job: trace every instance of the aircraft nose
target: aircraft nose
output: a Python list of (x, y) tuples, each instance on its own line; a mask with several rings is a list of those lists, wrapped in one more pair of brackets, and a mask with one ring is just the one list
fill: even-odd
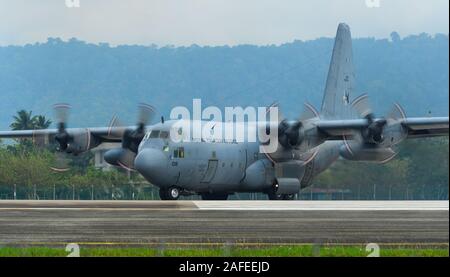
[(140, 151), (136, 157), (134, 166), (137, 171), (144, 176), (147, 180), (156, 185), (158, 185), (164, 182), (164, 176), (168, 174), (166, 173), (167, 169), (167, 163), (168, 159), (163, 152), (157, 149), (148, 148)]

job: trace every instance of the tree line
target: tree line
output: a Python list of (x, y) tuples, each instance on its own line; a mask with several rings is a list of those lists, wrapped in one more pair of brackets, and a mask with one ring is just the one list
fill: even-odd
[[(318, 108), (322, 99), (335, 38), (323, 38), (307, 41), (298, 40), (278, 45), (246, 45), (209, 47), (193, 45), (188, 47), (129, 45), (111, 46), (107, 44), (94, 44), (74, 38), (66, 41), (59, 38), (49, 38), (47, 42), (30, 44), (22, 46), (0, 46), (0, 96), (0, 129), (7, 129), (10, 117), (19, 107), (46, 115), (51, 115), (51, 104), (68, 101), (74, 109), (69, 124), (81, 127), (104, 126), (110, 121), (112, 114), (117, 113), (123, 122), (132, 124), (135, 120), (136, 103), (142, 102), (149, 103), (157, 107), (159, 113), (167, 117), (172, 107), (181, 105), (191, 108), (193, 98), (201, 98), (204, 105), (214, 105), (220, 108), (227, 106), (268, 106), (275, 101), (279, 102), (284, 114), (291, 119), (296, 118), (301, 113), (302, 105), (306, 100)], [(352, 99), (362, 93), (369, 93), (375, 111), (381, 116), (395, 100), (402, 105), (409, 116), (448, 115), (449, 87), (449, 34), (430, 35), (425, 33), (403, 37), (393, 33), (392, 39), (357, 38), (353, 40), (353, 47), (356, 81)]]

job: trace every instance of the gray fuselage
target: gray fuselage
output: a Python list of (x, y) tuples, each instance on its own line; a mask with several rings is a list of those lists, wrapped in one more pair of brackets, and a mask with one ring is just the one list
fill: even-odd
[[(267, 192), (275, 183), (275, 170), (274, 163), (268, 154), (260, 153), (260, 142), (240, 142), (217, 140), (188, 140), (175, 142), (168, 135), (175, 121), (168, 121), (150, 127), (145, 138), (141, 142), (135, 162), (135, 168), (140, 173), (151, 183), (161, 188), (175, 186), (185, 191), (196, 193), (226, 193), (230, 194), (236, 192)], [(315, 155), (313, 159), (307, 163), (297, 163), (298, 175), (302, 188), (308, 186), (311, 182), (312, 178), (330, 166), (339, 156), (339, 149), (342, 144), (342, 141), (327, 141), (314, 149)]]

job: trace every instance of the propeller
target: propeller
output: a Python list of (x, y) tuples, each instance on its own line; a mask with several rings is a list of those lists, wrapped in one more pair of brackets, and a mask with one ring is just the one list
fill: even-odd
[(363, 130), (362, 134), (366, 141), (378, 144), (379, 143), (383, 143), (384, 139), (383, 133), (385, 125), (387, 124), (387, 120), (384, 118), (379, 119), (375, 119), (375, 116), (372, 114), (370, 114), (365, 117), (369, 123), (367, 128)]
[(384, 139), (383, 134), (384, 127), (386, 126), (387, 122), (386, 118), (376, 118), (370, 106), (368, 94), (364, 94), (352, 100), (352, 107), (357, 114), (358, 118), (365, 118), (368, 122), (368, 127), (363, 130), (361, 134), (365, 142), (377, 144), (381, 143)]
[(300, 129), (302, 126), (302, 122), (299, 121), (289, 122), (285, 119), (284, 119), (279, 123), (278, 128), (278, 138), (279, 142), (283, 147), (288, 148), (292, 148), (299, 144), (300, 144), (304, 137), (300, 135)]
[[(356, 132), (352, 137), (352, 141), (349, 141), (344, 135), (344, 143), (349, 153), (353, 156), (357, 149), (364, 149), (364, 148), (373, 150), (380, 149), (389, 149), (393, 151), (389, 152), (384, 153), (390, 153), (387, 158), (384, 159), (380, 162), (386, 162), (392, 159), (398, 152), (391, 148), (393, 147), (404, 139), (406, 138), (406, 132), (401, 124), (402, 120), (406, 118), (403, 108), (397, 103), (394, 104), (389, 113), (385, 117), (377, 118), (370, 107), (369, 98), (367, 94), (363, 94), (352, 101), (352, 107), (358, 117), (363, 118), (367, 120), (367, 127), (362, 129), (361, 132)], [(386, 141), (386, 133), (390, 140)]]
[(54, 155), (54, 159), (50, 167), (53, 171), (60, 172), (64, 172), (70, 170), (70, 159), (66, 156), (64, 152), (68, 149), (69, 145), (73, 138), (66, 130), (68, 116), (70, 108), (69, 104), (62, 103), (53, 105), (54, 117), (56, 121), (57, 127), (57, 132), (53, 138), (44, 130), (35, 130), (33, 133), (33, 144), (38, 148), (45, 148), (51, 151)]
[[(300, 154), (293, 151), (294, 149), (299, 150), (298, 147), (303, 142), (305, 138), (303, 130), (305, 127), (307, 128), (308, 121), (314, 118), (319, 118), (319, 114), (317, 110), (309, 103), (305, 103), (303, 111), (301, 115), (298, 119), (293, 121), (289, 121), (283, 117), (278, 110), (278, 142), (283, 148), (282, 153), (275, 153), (272, 155), (267, 155), (270, 160), (275, 163), (275, 160), (286, 160), (286, 150), (292, 153), (289, 155), (289, 159), (301, 160), (306, 164), (312, 160), (317, 153), (318, 148), (313, 151), (306, 151)], [(278, 107), (278, 103), (274, 103), (269, 107)], [(266, 134), (271, 131), (266, 127)], [(269, 109), (266, 110), (269, 112)]]
[(154, 117), (156, 109), (152, 106), (141, 102), (138, 106), (138, 119), (135, 128), (126, 128), (120, 121), (117, 116), (113, 116), (110, 122), (109, 133), (111, 136), (122, 137), (122, 148), (127, 149), (134, 153), (137, 153), (139, 145), (145, 135), (146, 131), (146, 125), (148, 125)]
[(138, 105), (138, 119), (135, 128), (126, 127), (124, 124), (123, 125), (115, 114), (110, 122), (108, 133), (110, 137), (122, 138), (122, 144), (120, 148), (111, 149), (106, 152), (104, 157), (107, 162), (114, 165), (119, 166), (128, 171), (134, 171), (134, 160), (138, 151), (138, 148), (140, 143), (144, 137), (146, 132), (146, 127), (153, 118), (155, 113), (155, 109), (153, 106), (142, 103)]
[(70, 159), (66, 155), (61, 149), (58, 143), (53, 143), (48, 134), (41, 132), (38, 129), (33, 135), (33, 142), (35, 146), (39, 149), (45, 148), (53, 153), (54, 157), (50, 166), (49, 166), (53, 171), (58, 172), (65, 172), (70, 170)]
[(58, 142), (60, 151), (64, 151), (67, 150), (69, 143), (70, 142), (72, 138), (68, 133), (66, 129), (67, 124), (66, 124), (71, 106), (68, 104), (60, 103), (62, 104), (55, 104), (53, 108), (54, 108), (54, 112), (57, 125), (58, 132), (55, 136), (55, 140)]
[(297, 120), (290, 122), (283, 118), (279, 124), (278, 132), (279, 141), (282, 146), (288, 149), (294, 148), (302, 143), (304, 139), (304, 135), (301, 131), (304, 126), (305, 122), (313, 118), (319, 118), (319, 114), (317, 110), (309, 103), (305, 103), (303, 111), (301, 115)]
[(71, 142), (72, 138), (69, 134), (66, 129), (71, 106), (65, 103), (58, 103), (53, 106), (55, 121), (56, 119), (57, 129), (58, 131), (54, 138), (58, 145), (55, 152), (55, 156), (54, 165), (50, 167), (53, 171), (60, 172), (67, 172), (70, 168), (70, 159), (66, 156), (64, 152), (68, 149), (69, 143)]
[(66, 172), (70, 170), (70, 164), (71, 160), (69, 159), (65, 153), (59, 151), (55, 151), (55, 158), (51, 167), (50, 165), (50, 169), (56, 172)]

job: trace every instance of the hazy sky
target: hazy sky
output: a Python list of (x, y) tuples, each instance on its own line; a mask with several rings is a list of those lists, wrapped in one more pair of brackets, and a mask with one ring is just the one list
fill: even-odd
[[(190, 45), (194, 43), (201, 45), (232, 45), (245, 43), (256, 44), (278, 44), (292, 41), (296, 39), (307, 40), (325, 36), (330, 37), (334, 36), (338, 22), (345, 22), (350, 25), (354, 37), (368, 37), (387, 38), (394, 29), (402, 36), (424, 32), (449, 34), (449, 0), (311, 0), (307, 1), (295, 0), (80, 0), (80, 8), (68, 8), (65, 0), (0, 0), (0, 45), (33, 43), (37, 41), (45, 41), (49, 37), (59, 37), (66, 39), (73, 37), (90, 42), (108, 42), (114, 45), (125, 44)], [(379, 8), (369, 8), (365, 2), (380, 2)]]

